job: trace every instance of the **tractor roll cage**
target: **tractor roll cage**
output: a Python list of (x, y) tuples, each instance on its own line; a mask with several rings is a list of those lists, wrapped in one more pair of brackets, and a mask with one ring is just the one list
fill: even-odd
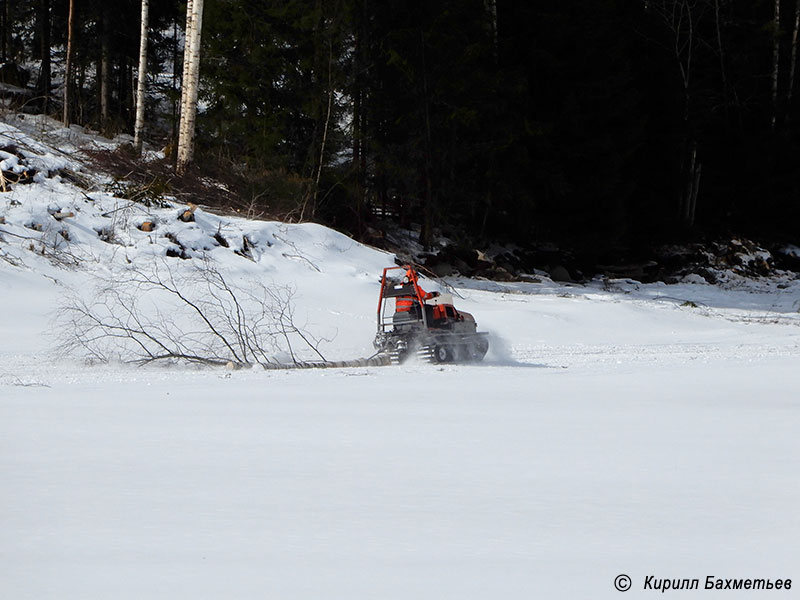
[[(424, 300), (419, 293), (418, 277), (415, 269), (409, 265), (404, 265), (384, 268), (381, 280), (381, 290), (379, 300), (377, 313), (378, 319), (378, 332), (385, 331), (387, 326), (386, 319), (384, 318), (385, 310), (385, 300), (389, 298), (406, 297), (411, 297), (417, 300), (420, 306), (421, 320), (427, 329), (428, 325)], [(403, 284), (402, 279), (391, 278), (387, 273), (396, 270), (400, 270), (411, 273), (411, 281)]]

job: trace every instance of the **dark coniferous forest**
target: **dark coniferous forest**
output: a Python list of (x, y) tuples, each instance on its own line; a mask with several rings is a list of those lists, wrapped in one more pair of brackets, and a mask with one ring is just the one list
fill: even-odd
[[(190, 176), (227, 174), (238, 203), (254, 214), (324, 222), (362, 239), (375, 240), (387, 214), (403, 226), (416, 225), (423, 246), (441, 234), (468, 248), (496, 242), (565, 248), (596, 263), (644, 256), (656, 245), (739, 235), (768, 242), (798, 242), (800, 211), (800, 111), (797, 54), (800, 0), (206, 0), (202, 29), (199, 107), (195, 157)], [(61, 119), (65, 83), (73, 89), (68, 121), (110, 134), (133, 131), (141, 6), (140, 0), (2, 0), (2, 78), (6, 100), (25, 112), (47, 112)], [(181, 84), (186, 3), (163, 0), (150, 2), (145, 138), (174, 157)], [(74, 59), (70, 75), (64, 78), (70, 4), (74, 15)]]

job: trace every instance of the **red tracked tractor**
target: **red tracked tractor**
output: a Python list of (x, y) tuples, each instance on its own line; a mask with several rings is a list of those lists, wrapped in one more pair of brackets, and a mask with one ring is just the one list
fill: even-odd
[(417, 273), (410, 265), (384, 268), (381, 280), (381, 289), (378, 307), (378, 326), (374, 345), (376, 349), (389, 355), (394, 363), (400, 363), (415, 354), (423, 359), (435, 363), (481, 361), (489, 348), (488, 333), (477, 332), (476, 322), (471, 314), (455, 310), (450, 294), (427, 293), (419, 286)]

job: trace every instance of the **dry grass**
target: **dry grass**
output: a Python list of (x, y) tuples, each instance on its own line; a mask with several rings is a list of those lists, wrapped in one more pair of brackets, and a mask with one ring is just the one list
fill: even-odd
[(221, 214), (237, 214), (257, 219), (290, 220), (303, 184), (290, 175), (276, 172), (252, 172), (233, 164), (211, 163), (195, 164), (182, 176), (177, 175), (169, 159), (144, 162), (129, 149), (123, 147), (114, 151), (102, 150), (92, 150), (87, 152), (95, 170), (107, 173), (116, 180), (109, 191), (119, 196), (150, 205), (158, 205), (166, 196), (173, 197), (180, 203), (194, 203)]

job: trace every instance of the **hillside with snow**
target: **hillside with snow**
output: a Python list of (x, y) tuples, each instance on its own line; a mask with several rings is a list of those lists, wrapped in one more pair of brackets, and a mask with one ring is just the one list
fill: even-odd
[[(766, 279), (733, 279), (726, 288), (688, 281), (671, 285), (602, 278), (583, 284), (505, 282), (459, 278), (421, 282), (426, 290), (452, 290), (458, 307), (475, 315), (480, 330), (490, 332), (491, 348), (483, 364), (407, 364), (397, 366), (298, 370), (204, 368), (174, 360), (137, 367), (109, 351), (107, 363), (79, 351), (65, 353), (64, 307), (77, 300), (90, 302), (113, 283), (190, 337), (193, 319), (124, 285), (127, 275), (154, 267), (180, 279), (206, 260), (239, 290), (289, 290), (294, 318), (329, 361), (371, 356), (381, 270), (396, 258), (319, 225), (248, 220), (175, 201), (145, 203), (116, 196), (114, 180), (93, 170), (84, 152), (120, 143), (36, 117), (11, 115), (0, 126), (0, 158), (9, 182), (0, 195), (0, 476), (0, 595), (4, 598), (615, 598), (614, 578), (625, 572), (633, 581), (629, 597), (644, 596), (644, 577), (675, 578), (797, 578), (800, 561), (797, 464), (800, 457), (800, 280), (787, 271)], [(284, 361), (287, 349), (275, 346), (269, 358)]]

